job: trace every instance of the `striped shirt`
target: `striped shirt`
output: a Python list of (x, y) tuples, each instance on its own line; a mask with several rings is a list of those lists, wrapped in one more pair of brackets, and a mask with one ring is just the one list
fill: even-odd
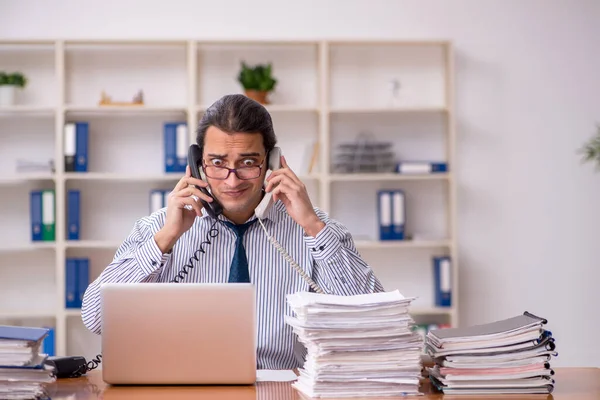
[[(84, 325), (94, 333), (101, 334), (100, 284), (112, 282), (168, 282), (177, 277), (179, 282), (224, 283), (228, 281), (229, 271), (235, 248), (236, 235), (230, 228), (206, 215), (197, 218), (191, 228), (180, 237), (169, 254), (163, 254), (153, 238), (165, 223), (166, 207), (137, 221), (129, 235), (117, 250), (113, 260), (88, 287), (84, 295), (82, 306), (82, 317)], [(243, 239), (248, 261), (250, 280), (255, 285), (257, 300), (257, 369), (292, 369), (303, 366), (306, 351), (284, 320), (284, 315), (294, 315), (286, 300), (286, 294), (312, 290), (306, 282), (269, 241), (260, 223), (256, 222), (249, 227)], [(381, 283), (357, 251), (348, 229), (316, 207), (315, 211), (326, 226), (314, 237), (310, 237), (287, 213), (284, 205), (279, 200), (273, 206), (262, 221), (270, 235), (276, 239), (294, 260), (317, 284), (326, 293), (341, 295), (351, 295), (384, 291)], [(185, 265), (191, 263), (194, 268), (185, 268), (186, 273), (180, 272)], [(204, 243), (211, 232), (210, 244)], [(228, 221), (222, 214), (219, 219)], [(248, 221), (255, 219), (254, 214)]]

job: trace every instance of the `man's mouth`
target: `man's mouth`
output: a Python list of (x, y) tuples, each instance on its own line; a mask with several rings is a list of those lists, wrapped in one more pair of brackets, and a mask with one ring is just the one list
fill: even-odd
[(237, 198), (243, 195), (246, 191), (246, 189), (241, 189), (237, 190), (234, 190), (224, 191), (223, 194), (228, 197), (233, 198)]

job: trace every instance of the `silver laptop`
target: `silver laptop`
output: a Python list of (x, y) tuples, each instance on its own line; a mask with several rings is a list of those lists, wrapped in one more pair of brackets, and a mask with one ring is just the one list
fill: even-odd
[(101, 286), (102, 333), (102, 361), (101, 365), (103, 380), (110, 384), (253, 384), (256, 380), (256, 310), (254, 285), (245, 283), (202, 284), (186, 283), (110, 283)]

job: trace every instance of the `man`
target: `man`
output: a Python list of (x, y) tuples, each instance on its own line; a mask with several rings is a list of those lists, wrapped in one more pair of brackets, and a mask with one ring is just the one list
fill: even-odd
[[(89, 285), (83, 298), (82, 316), (85, 327), (96, 333), (101, 334), (100, 285), (107, 282), (168, 282), (175, 279), (180, 282), (221, 282), (250, 280), (256, 287), (258, 339), (257, 356), (257, 369), (292, 369), (302, 365), (305, 349), (297, 342), (291, 329), (284, 321), (284, 315), (293, 315), (286, 302), (286, 294), (311, 290), (308, 284), (269, 241), (253, 212), (266, 192), (272, 192), (274, 204), (261, 221), (269, 232), (324, 292), (339, 295), (350, 295), (383, 291), (382, 285), (357, 252), (350, 234), (345, 227), (312, 205), (304, 185), (286, 163), (285, 156), (281, 157), (282, 168), (272, 172), (266, 180), (268, 153), (277, 144), (270, 115), (262, 105), (242, 95), (229, 95), (220, 99), (205, 112), (198, 129), (197, 142), (202, 149), (202, 168), (207, 177), (207, 182), (193, 178), (189, 168), (168, 197), (167, 207), (137, 221), (129, 235), (118, 249), (113, 260), (94, 282)], [(193, 186), (205, 188), (222, 204), (223, 212), (216, 220), (202, 212), (201, 199), (211, 203), (214, 199)]]

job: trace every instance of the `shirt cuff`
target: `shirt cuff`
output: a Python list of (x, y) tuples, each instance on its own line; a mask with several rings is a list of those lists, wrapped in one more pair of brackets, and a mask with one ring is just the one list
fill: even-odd
[(343, 234), (337, 231), (335, 227), (329, 221), (325, 226), (315, 237), (305, 236), (305, 241), (314, 257), (317, 260), (325, 260), (336, 254), (342, 246), (342, 241)]
[(148, 241), (141, 246), (136, 253), (137, 263), (146, 275), (150, 275), (163, 267), (172, 255), (170, 254), (163, 254), (152, 236)]

